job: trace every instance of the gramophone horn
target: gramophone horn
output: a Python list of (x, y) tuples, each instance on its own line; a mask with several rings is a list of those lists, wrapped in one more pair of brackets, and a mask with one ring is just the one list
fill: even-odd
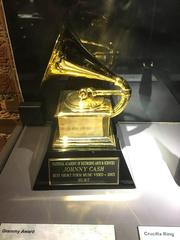
[(112, 83), (116, 89), (103, 90), (91, 90), (91, 94), (94, 96), (106, 96), (115, 95), (119, 96), (119, 101), (115, 106), (112, 111), (111, 117), (115, 116), (122, 112), (125, 108), (129, 100), (131, 93), (130, 87), (126, 81), (121, 77), (117, 76), (113, 73), (105, 66), (101, 63), (87, 50), (76, 36), (66, 28), (58, 37), (55, 44), (53, 51), (46, 70), (42, 81), (42, 85), (46, 84), (54, 76), (60, 80), (66, 77), (70, 77), (75, 80), (79, 78), (81, 79), (96, 80), (108, 82)]

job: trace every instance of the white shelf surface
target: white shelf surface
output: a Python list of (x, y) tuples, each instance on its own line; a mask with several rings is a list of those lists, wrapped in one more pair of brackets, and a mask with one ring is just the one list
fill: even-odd
[(47, 147), (50, 131), (49, 127), (25, 127), (22, 132), (0, 176), (0, 222), (5, 223), (33, 223), (56, 224), (108, 224), (115, 225), (116, 237), (117, 240), (138, 240), (137, 225), (166, 226), (180, 226), (180, 188), (178, 184), (180, 180), (180, 123), (118, 123), (118, 133), (124, 155), (136, 185), (136, 189), (120, 189), (112, 190), (108, 189), (100, 190), (73, 190), (39, 191), (32, 191), (31, 183), (37, 173), (31, 174), (33, 167), (40, 165)]

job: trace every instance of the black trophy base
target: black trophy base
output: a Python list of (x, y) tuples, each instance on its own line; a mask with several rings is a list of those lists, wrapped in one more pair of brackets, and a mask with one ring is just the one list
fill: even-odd
[(118, 189), (135, 188), (135, 186), (121, 151), (117, 150), (115, 151), (78, 151), (64, 152), (48, 151), (42, 165), (37, 178), (34, 186), (34, 190), (49, 190), (72, 189)]
[[(81, 149), (75, 150), (59, 151), (53, 148), (53, 145), (55, 130), (52, 126), (52, 130), (48, 148), (38, 174), (34, 185), (32, 190), (50, 190), (73, 189), (121, 189), (136, 188), (132, 178), (119, 145), (118, 139), (115, 139), (116, 143), (116, 148), (108, 149)], [(113, 132), (115, 132), (117, 128), (113, 127)]]
[(123, 189), (136, 188), (132, 178), (122, 153), (120, 149), (110, 150), (93, 150), (83, 151), (71, 150), (64, 152), (60, 152), (56, 150), (49, 148), (45, 156), (44, 160), (40, 169), (34, 185), (33, 190), (44, 190), (79, 189)]

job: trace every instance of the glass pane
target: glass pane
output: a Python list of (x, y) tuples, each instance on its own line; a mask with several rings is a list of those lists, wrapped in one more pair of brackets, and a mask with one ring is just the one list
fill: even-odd
[(6, 0), (4, 3), (8, 25), (9, 29), (22, 90), (25, 100), (39, 100), (40, 96), (40, 85), (56, 39), (65, 24), (72, 27), (71, 28), (81, 40), (86, 48), (111, 70), (117, 74), (123, 75), (129, 82), (132, 88), (132, 98), (125, 112), (118, 118), (123, 121), (179, 121), (180, 81), (179, 69), (180, 61), (179, 53), (180, 49), (180, 4), (179, 0), (168, 1), (154, 0), (150, 1), (138, 0), (90, 0), (20, 0)]

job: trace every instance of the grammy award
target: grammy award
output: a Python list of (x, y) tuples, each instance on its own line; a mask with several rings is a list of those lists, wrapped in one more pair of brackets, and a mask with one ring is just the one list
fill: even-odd
[[(127, 176), (123, 169), (125, 165), (119, 143), (119, 139), (116, 135), (116, 127), (112, 119), (121, 113), (125, 108), (128, 103), (131, 94), (131, 90), (127, 82), (121, 77), (114, 74), (93, 55), (87, 49), (85, 45), (77, 36), (67, 29), (66, 29), (58, 36), (42, 81), (42, 87), (43, 91), (51, 92), (49, 95), (45, 93), (45, 97), (50, 96), (48, 100), (46, 98), (46, 105), (47, 111), (54, 106), (54, 109), (50, 115), (52, 115), (52, 134), (45, 160), (45, 165), (48, 170), (48, 181), (49, 187), (60, 188), (65, 188), (66, 186), (77, 187), (97, 187), (118, 186), (124, 173)], [(112, 101), (116, 96), (116, 102)], [(52, 98), (57, 100), (51, 102)], [(53, 102), (56, 104), (48, 104)]]

